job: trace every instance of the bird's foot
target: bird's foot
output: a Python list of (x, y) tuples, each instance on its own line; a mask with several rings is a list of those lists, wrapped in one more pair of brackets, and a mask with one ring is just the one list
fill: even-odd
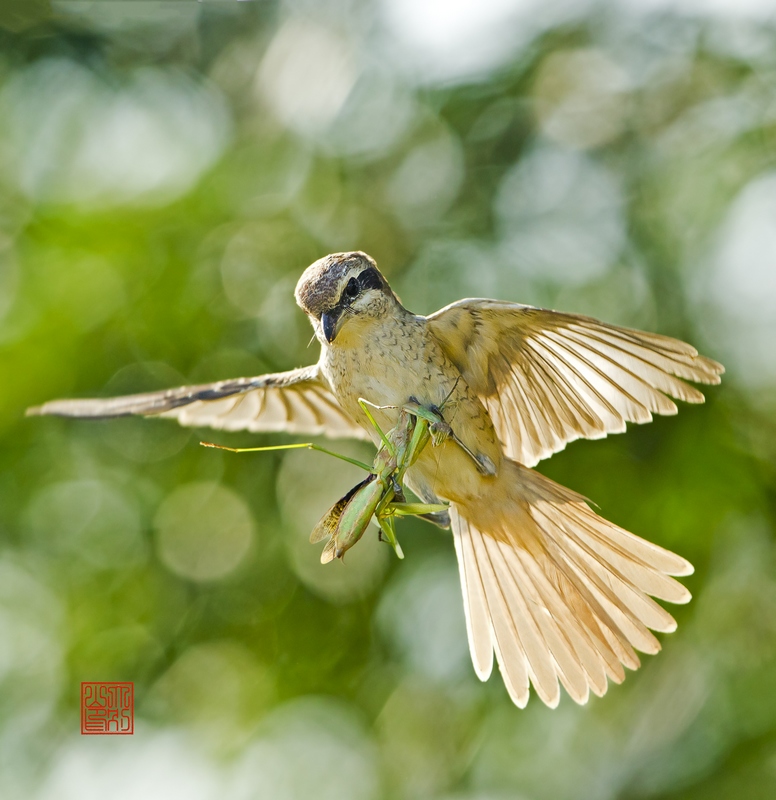
[(454, 436), (451, 426), (444, 419), (441, 408), (433, 404), (427, 405), (423, 405), (412, 395), (402, 407), (403, 410), (427, 422), (432, 441), (433, 446), (438, 446), (452, 436)]
[(452, 439), (473, 461), (478, 471), (481, 475), (492, 476), (496, 474), (496, 468), (494, 463), (487, 455), (474, 453), (457, 435), (453, 430), (450, 424), (445, 421), (441, 408), (435, 404), (423, 405), (415, 398), (411, 396), (401, 409), (427, 422), (433, 445), (438, 446), (448, 439)]

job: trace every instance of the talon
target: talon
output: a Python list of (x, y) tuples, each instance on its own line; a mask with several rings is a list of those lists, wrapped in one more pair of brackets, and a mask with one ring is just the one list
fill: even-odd
[(432, 438), (432, 443), (434, 446), (438, 446), (453, 435), (451, 426), (443, 420), (441, 421), (430, 424), (429, 428)]
[(450, 515), (446, 510), (442, 512), (433, 512), (426, 514), (419, 515), (419, 517), (443, 529), (449, 529), (451, 525)]
[(478, 469), (483, 475), (492, 476), (496, 475), (497, 470), (492, 460), (486, 454), (479, 454), (476, 458)]

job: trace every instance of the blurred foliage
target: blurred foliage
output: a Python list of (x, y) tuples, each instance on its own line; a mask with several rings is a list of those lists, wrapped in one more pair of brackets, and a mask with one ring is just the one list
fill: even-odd
[[(725, 3), (469, 1), (81, 2), (3, 0), (0, 11), (0, 796), (11, 798), (173, 797), (371, 800), (375, 798), (768, 798), (776, 796), (776, 346), (776, 30), (768, 3)], [(22, 418), (25, 407), (56, 397), (122, 393), (292, 368), (318, 357), (291, 291), (302, 268), (329, 251), (358, 248), (373, 254), (409, 308), (424, 314), (463, 296), (489, 296), (554, 307), (685, 338), (729, 367), (724, 386), (708, 390), (708, 403), (604, 441), (575, 443), (539, 468), (596, 501), (608, 518), (693, 560), (692, 604), (675, 610), (680, 630), (624, 684), (581, 709), (565, 698), (554, 712), (534, 700), (524, 712), (512, 707), (498, 677), (479, 685), (469, 664), (454, 557), (448, 535), (414, 520), (402, 524), (403, 564), (369, 536), (342, 563), (321, 566), (307, 536), (314, 520), (354, 481), (354, 472), (311, 452), (235, 456), (197, 447), (198, 434), (162, 421), (79, 422)], [(133, 738), (78, 736), (78, 693), (81, 680), (135, 680), (138, 724)], [(219, 434), (230, 445), (277, 442), (278, 437)], [(369, 458), (368, 450), (343, 442), (342, 450)]]

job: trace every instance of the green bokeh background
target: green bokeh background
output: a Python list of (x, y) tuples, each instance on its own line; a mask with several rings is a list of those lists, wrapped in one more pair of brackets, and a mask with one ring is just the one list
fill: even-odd
[[(2, 0), (0, 15), (0, 797), (42, 800), (113, 798), (556, 800), (580, 798), (776, 798), (776, 422), (776, 24), (767, 3), (558, 2), (357, 0), (265, 2), (63, 2)], [(553, 712), (534, 698), (524, 712), (512, 707), (498, 676), (480, 685), (470, 667), (450, 535), (413, 520), (400, 525), (406, 560), (400, 563), (370, 535), (341, 563), (323, 566), (306, 538), (313, 523), (357, 474), (317, 453), (234, 455), (198, 447), (200, 437), (240, 446), (280, 442), (282, 437), (187, 431), (159, 419), (82, 422), (22, 417), (26, 407), (55, 397), (106, 395), (294, 368), (318, 357), (291, 291), (302, 268), (328, 252), (350, 249), (371, 252), (408, 307), (424, 314), (463, 296), (489, 296), (578, 312), (687, 339), (729, 368), (723, 386), (707, 390), (708, 402), (603, 441), (575, 443), (539, 468), (596, 501), (606, 517), (693, 560), (692, 604), (675, 610), (680, 628), (638, 672), (581, 708), (565, 697)], [(80, 737), (78, 699), (81, 680), (133, 680), (137, 694), (134, 737)], [(369, 448), (342, 442), (341, 451), (369, 458)]]

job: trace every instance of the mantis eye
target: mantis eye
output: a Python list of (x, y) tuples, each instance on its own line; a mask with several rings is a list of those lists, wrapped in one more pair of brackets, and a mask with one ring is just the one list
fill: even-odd
[(343, 292), (344, 296), (350, 299), (357, 297), (360, 292), (360, 287), (358, 282), (355, 277), (351, 277), (346, 286)]

